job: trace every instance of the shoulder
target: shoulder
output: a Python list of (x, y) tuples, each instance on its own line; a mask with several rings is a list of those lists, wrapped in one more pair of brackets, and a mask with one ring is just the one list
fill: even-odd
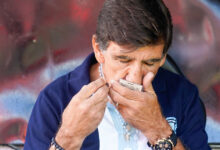
[(58, 93), (63, 92), (67, 92), (68, 86), (68, 85), (70, 78), (71, 72), (68, 73), (56, 79), (47, 85), (41, 92), (53, 92), (51, 91), (56, 92), (60, 92)]
[(195, 92), (197, 91), (197, 87), (187, 79), (184, 75), (180, 75), (169, 71), (162, 68), (161, 68), (158, 73), (159, 73), (161, 77), (159, 77), (163, 80), (164, 80), (166, 87), (167, 90), (170, 90), (178, 92), (183, 92), (185, 94)]
[[(188, 110), (187, 108), (192, 108), (193, 105), (197, 103), (199, 105), (200, 101), (199, 94), (197, 87), (192, 83), (185, 77), (183, 75), (179, 75), (171, 72), (164, 69), (160, 69), (158, 73), (158, 75), (161, 77), (157, 77), (158, 83), (160, 83), (161, 86), (164, 86), (164, 90), (158, 93), (158, 97), (160, 95), (167, 95), (160, 100), (161, 104), (163, 104), (164, 108), (165, 106), (166, 108), (168, 103), (172, 108), (178, 112), (183, 113), (181, 112)], [(160, 94), (163, 93), (165, 94)]]
[(74, 95), (78, 92), (77, 86), (75, 87), (72, 85), (77, 85), (77, 81), (79, 81), (78, 75), (74, 72), (77, 72), (74, 70), (56, 79), (46, 86), (40, 93), (39, 97), (41, 96), (45, 97), (45, 100), (50, 101), (51, 101), (55, 104), (59, 105), (63, 105), (66, 106)]

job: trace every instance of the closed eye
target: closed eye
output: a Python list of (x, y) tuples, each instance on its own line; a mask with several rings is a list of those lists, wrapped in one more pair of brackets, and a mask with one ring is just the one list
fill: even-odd
[(155, 64), (153, 63), (143, 63), (146, 64), (148, 66), (153, 66)]
[(152, 66), (156, 63), (160, 62), (162, 60), (160, 59), (150, 59), (152, 60), (142, 61), (142, 62), (148, 66)]
[(118, 55), (120, 56), (113, 56), (114, 59), (117, 60), (122, 63), (128, 63), (133, 60), (132, 59), (132, 58), (127, 57), (129, 56), (122, 55)]
[(118, 60), (122, 63), (128, 63), (132, 60)]

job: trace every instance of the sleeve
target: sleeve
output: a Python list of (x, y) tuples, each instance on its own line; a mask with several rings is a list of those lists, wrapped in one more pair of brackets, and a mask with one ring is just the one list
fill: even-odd
[(41, 92), (38, 98), (32, 111), (32, 113), (29, 121), (27, 130), (26, 139), (24, 147), (24, 150), (48, 150), (48, 149), (50, 145), (51, 138), (55, 135), (58, 129), (60, 120), (61, 118), (61, 111), (56, 93), (55, 92), (51, 93), (43, 91), (44, 92)]
[(179, 129), (180, 137), (180, 138), (185, 147), (190, 149), (191, 150), (210, 150), (210, 148), (208, 144), (208, 138), (205, 129), (206, 120), (205, 111), (203, 104), (199, 96), (197, 88), (193, 85), (193, 87), (190, 83), (190, 86), (185, 87), (187, 88), (184, 98), (182, 113), (181, 126), (180, 131)]

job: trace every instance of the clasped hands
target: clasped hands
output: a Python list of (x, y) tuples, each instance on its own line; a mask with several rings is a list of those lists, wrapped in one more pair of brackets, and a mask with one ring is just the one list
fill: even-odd
[[(114, 103), (118, 103), (117, 109), (121, 114), (126, 122), (130, 123), (134, 127), (140, 130), (148, 139), (151, 144), (155, 144), (156, 141), (160, 138), (166, 138), (171, 134), (171, 130), (168, 123), (162, 115), (159, 103), (156, 95), (152, 86), (152, 81), (154, 77), (154, 73), (148, 73), (143, 80), (144, 92), (134, 91), (129, 89), (121, 85), (116, 81), (111, 82), (110, 87), (107, 86), (105, 81), (101, 78), (94, 81), (89, 84), (84, 86), (72, 99), (64, 111), (62, 117), (62, 123), (56, 137), (56, 139), (61, 145), (67, 149), (75, 148), (78, 147), (79, 149), (84, 139), (84, 138), (93, 132), (101, 121), (104, 115), (106, 104), (108, 101), (108, 94)], [(76, 143), (71, 143), (72, 141), (76, 141)], [(65, 137), (68, 137), (65, 141)]]

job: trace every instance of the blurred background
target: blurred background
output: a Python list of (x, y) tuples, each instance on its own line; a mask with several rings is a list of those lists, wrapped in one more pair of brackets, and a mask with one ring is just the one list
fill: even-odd
[[(58, 77), (74, 69), (92, 51), (91, 42), (91, 37), (95, 30), (97, 16), (104, 0), (67, 0), (63, 1), (57, 0), (0, 0), (0, 144), (14, 143), (21, 144), (25, 142), (26, 127), (34, 104), (41, 89)], [(172, 46), (168, 52), (175, 60), (178, 65), (189, 80), (198, 86), (201, 97), (205, 105), (207, 114), (207, 120), (206, 129), (209, 138), (209, 142), (220, 142), (220, 29), (220, 0), (164, 0), (171, 12), (174, 26), (174, 37)]]

